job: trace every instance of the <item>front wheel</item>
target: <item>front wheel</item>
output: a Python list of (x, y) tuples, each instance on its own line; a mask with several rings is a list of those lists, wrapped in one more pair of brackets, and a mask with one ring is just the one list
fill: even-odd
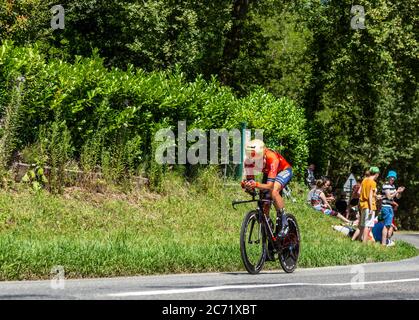
[(241, 229), (240, 238), (240, 248), (242, 260), (247, 271), (251, 274), (255, 274), (259, 273), (262, 269), (265, 262), (266, 256), (266, 239), (263, 228), (259, 220), (259, 216), (257, 211), (254, 210), (247, 213), (243, 221)]
[(300, 252), (300, 237), (299, 228), (295, 217), (290, 214), (286, 214), (289, 227), (289, 230), (285, 238), (280, 240), (280, 247), (279, 258), (280, 264), (283, 270), (288, 273), (292, 273), (296, 269), (299, 256)]

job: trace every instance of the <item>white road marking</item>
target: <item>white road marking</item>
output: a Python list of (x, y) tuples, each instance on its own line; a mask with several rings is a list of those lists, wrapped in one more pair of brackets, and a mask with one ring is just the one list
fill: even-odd
[[(187, 289), (179, 289), (157, 290), (145, 291), (127, 292), (107, 294), (106, 296), (113, 297), (145, 296), (158, 295), (184, 294), (189, 293), (206, 292), (222, 290), (237, 289), (247, 289), (268, 288), (277, 287), (300, 286), (350, 286), (354, 284), (353, 282), (347, 282), (345, 283), (288, 283), (268, 284), (246, 285), (230, 285), (220, 286), (206, 287)], [(419, 282), (419, 278), (414, 278), (410, 279), (404, 279), (392, 280), (376, 281), (356, 282), (357, 286), (361, 285), (384, 284), (396, 283), (411, 282)]]

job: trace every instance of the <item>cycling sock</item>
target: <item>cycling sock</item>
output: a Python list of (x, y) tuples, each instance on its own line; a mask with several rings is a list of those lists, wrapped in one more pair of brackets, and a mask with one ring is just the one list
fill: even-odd
[(288, 225), (288, 223), (287, 218), (285, 213), (283, 211), (282, 216), (282, 223), (283, 227), (287, 227)]
[(281, 222), (287, 224), (286, 215), (284, 209), (284, 208), (277, 210), (277, 216), (280, 217), (281, 217)]
[(277, 211), (278, 218), (281, 217), (281, 229), (279, 233), (282, 235), (285, 235), (288, 231), (288, 223), (286, 215), (283, 208), (278, 210)]

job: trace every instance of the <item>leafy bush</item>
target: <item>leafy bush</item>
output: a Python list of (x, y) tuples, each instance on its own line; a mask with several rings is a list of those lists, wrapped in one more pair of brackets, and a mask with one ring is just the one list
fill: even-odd
[(22, 178), (22, 182), (26, 183), (30, 183), (33, 189), (33, 190), (37, 191), (44, 187), (47, 182), (48, 184), (48, 180), (44, 173), (44, 169), (42, 167), (38, 166), (33, 169), (28, 170), (28, 171)]
[(70, 161), (73, 151), (70, 133), (66, 125), (65, 121), (60, 122), (57, 121), (53, 122), (50, 130), (49, 139), (48, 149), (49, 161), (51, 166), (50, 177), (50, 191), (62, 193), (62, 188), (64, 184), (65, 172), (64, 171), (66, 163)]
[[(152, 151), (152, 144), (156, 127), (171, 127), (176, 131), (178, 121), (186, 121), (189, 129), (200, 128), (205, 130), (223, 128), (229, 129), (240, 128), (240, 122), (247, 121), (249, 128), (261, 128), (265, 130), (264, 136), (270, 147), (289, 152), (288, 157), (298, 172), (302, 169), (308, 152), (306, 138), (303, 111), (287, 98), (278, 99), (261, 89), (257, 89), (247, 97), (237, 98), (229, 88), (221, 86), (215, 77), (206, 82), (202, 77), (198, 77), (192, 82), (187, 82), (185, 74), (179, 71), (164, 71), (148, 73), (130, 66), (124, 71), (117, 68), (106, 69), (101, 58), (96, 55), (91, 58), (77, 58), (73, 65), (57, 60), (46, 61), (37, 47), (15, 47), (11, 42), (5, 42), (0, 48), (0, 80), (0, 90), (5, 93), (0, 98), (0, 110), (2, 111), (12, 98), (9, 88), (13, 80), (13, 75), (22, 74), (26, 79), (21, 99), (20, 117), (25, 123), (19, 130), (19, 149), (36, 141), (40, 126), (54, 123), (57, 113), (68, 129), (75, 152), (74, 156), (81, 161), (84, 168), (92, 169), (96, 164), (108, 166), (118, 171), (112, 180), (128, 172), (133, 173)], [(101, 135), (100, 148), (103, 154), (99, 157), (95, 148), (89, 151), (90, 146), (97, 137), (99, 131)]]

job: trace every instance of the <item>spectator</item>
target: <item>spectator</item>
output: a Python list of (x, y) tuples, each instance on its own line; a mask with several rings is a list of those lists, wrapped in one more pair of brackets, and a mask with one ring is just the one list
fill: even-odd
[(394, 171), (389, 171), (386, 178), (386, 181), (382, 188), (382, 198), (381, 219), (384, 223), (384, 226), (382, 230), (382, 234), (381, 241), (382, 245), (388, 245), (387, 241), (393, 233), (393, 229), (394, 209), (393, 207), (397, 208), (397, 203), (393, 200), (400, 199), (401, 195), (405, 188), (400, 186), (397, 190), (394, 184), (397, 178), (397, 173)]
[(317, 180), (316, 183), (316, 187), (313, 191), (311, 197), (311, 204), (312, 206), (315, 210), (323, 212), (324, 214), (336, 217), (340, 219), (346, 223), (350, 223), (350, 221), (343, 216), (343, 215), (336, 211), (332, 210), (332, 209), (326, 198), (324, 191), (324, 185), (325, 185), (323, 180)]
[(325, 192), (326, 198), (329, 204), (335, 201), (335, 197), (333, 195), (332, 191), (332, 187), (330, 179), (326, 177), (323, 178), (324, 184), (323, 191)]
[[(312, 206), (311, 205), (311, 199), (316, 189), (316, 187), (314, 187), (308, 192), (306, 200), (308, 205)], [(321, 181), (320, 179), (319, 181)]]
[(361, 188), (360, 199), (359, 204), (361, 212), (360, 223), (359, 222), (360, 228), (353, 234), (352, 240), (361, 240), (365, 243), (367, 243), (369, 234), (374, 225), (376, 206), (376, 198), (377, 186), (375, 181), (379, 175), (379, 168), (375, 167), (371, 167), (361, 184)]
[(352, 188), (351, 198), (350, 201), (350, 205), (355, 206), (359, 205), (360, 191), (362, 179), (358, 176), (356, 179), (356, 183)]
[(347, 211), (348, 203), (347, 205), (346, 197), (346, 193), (342, 191), (340, 194), (339, 199), (336, 201), (335, 206), (337, 211), (341, 214), (348, 218)]
[[(385, 228), (385, 226), (384, 221), (379, 221), (379, 222), (375, 224), (372, 230), (373, 236), (376, 242), (382, 243), (382, 239), (383, 231)], [(389, 229), (387, 235), (387, 246), (394, 246), (395, 244), (395, 242), (391, 240), (391, 238), (396, 230), (398, 230), (393, 221), (392, 226), (393, 227)]]
[(314, 172), (315, 168), (315, 166), (314, 164), (310, 164), (307, 169), (306, 176), (306, 183), (310, 190), (311, 190), (315, 187), (316, 183)]
[(362, 179), (358, 176), (356, 179), (356, 183), (352, 188), (351, 196), (350, 199), (347, 210), (347, 215), (346, 217), (351, 220), (358, 219), (359, 217), (359, 209), (358, 209), (360, 193)]

